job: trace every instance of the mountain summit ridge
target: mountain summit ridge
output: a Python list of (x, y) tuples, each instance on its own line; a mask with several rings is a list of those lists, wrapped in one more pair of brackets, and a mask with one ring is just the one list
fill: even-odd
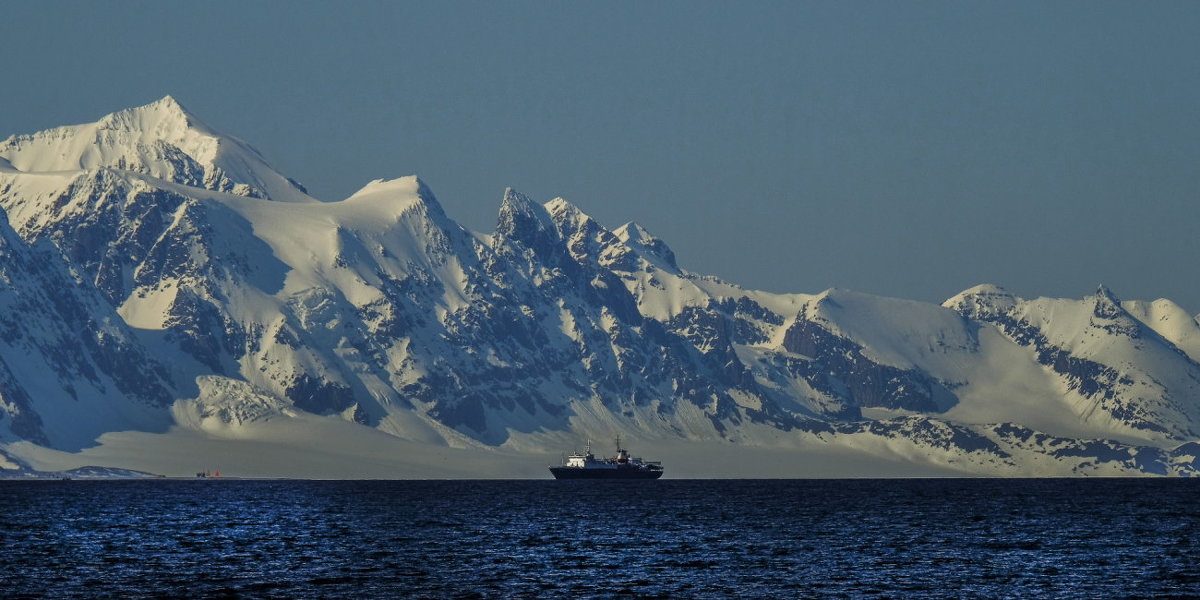
[[(538, 204), (510, 187), (502, 194), (494, 232), (472, 233), (447, 216), (431, 189), (416, 176), (374, 180), (341, 202), (321, 202), (272, 168), (247, 144), (215, 132), (170, 97), (92, 122), (9, 138), (0, 144), (0, 207), (12, 220), (0, 222), (0, 249), (12, 264), (0, 282), (0, 300), (26, 319), (4, 319), (7, 344), (0, 344), (0, 450), (11, 458), (71, 460), (53, 452), (113, 452), (127, 438), (165, 446), (240, 440), (316, 458), (345, 454), (376, 461), (375, 443), (407, 450), (382, 462), (408, 469), (444, 449), (551, 454), (572, 439), (620, 433), (668, 443), (716, 444), (741, 451), (791, 451), (794, 462), (772, 465), (778, 475), (802, 473), (814, 462), (859, 457), (883, 474), (896, 463), (940, 473), (1008, 475), (1194, 474), (1199, 467), (1189, 453), (1200, 431), (1200, 323), (1169, 301), (1123, 301), (1103, 286), (1085, 299), (1020, 298), (994, 285), (973, 286), (939, 305), (835, 289), (812, 295), (759, 292), (682, 269), (668, 244), (633, 222), (611, 230), (562, 197)], [(69, 287), (74, 300), (53, 311), (36, 307)], [(151, 469), (156, 462), (116, 465)], [(135, 452), (122, 460), (151, 461)]]
[(28, 135), (14, 135), (0, 143), (0, 156), (17, 171), (29, 173), (55, 173), (109, 169), (134, 172), (169, 181), (216, 191), (290, 202), (314, 202), (301, 185), (275, 171), (256, 150), (237, 139), (220, 133), (203, 123), (170, 95), (149, 104), (112, 113), (93, 123), (60, 127)]

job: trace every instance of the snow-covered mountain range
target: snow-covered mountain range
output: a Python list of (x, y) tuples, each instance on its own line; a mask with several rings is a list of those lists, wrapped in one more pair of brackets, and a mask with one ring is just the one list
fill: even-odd
[(995, 286), (979, 285), (937, 305), (832, 289), (818, 294), (776, 294), (749, 290), (680, 268), (670, 247), (634, 222), (610, 230), (561, 197), (541, 205), (510, 189), (502, 195), (494, 232), (469, 232), (445, 214), (429, 188), (415, 177), (373, 181), (345, 200), (323, 203), (273, 168), (248, 144), (215, 132), (170, 97), (87, 124), (10, 137), (0, 146), (0, 356), (0, 467), (68, 468), (88, 463), (182, 474), (204, 469), (207, 460), (236, 461), (246, 474), (346, 476), (542, 475), (546, 458), (585, 440), (620, 435), (672, 457), (676, 475), (907, 474), (1063, 475), (1196, 474), (1200, 464), (1200, 322), (1171, 301), (1121, 301), (1105, 287), (1082, 299), (1018, 298)]

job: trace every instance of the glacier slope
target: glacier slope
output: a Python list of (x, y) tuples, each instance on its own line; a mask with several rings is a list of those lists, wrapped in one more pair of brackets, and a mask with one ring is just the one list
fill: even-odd
[[(1105, 289), (1083, 300), (1018, 299), (990, 285), (968, 290), (940, 306), (833, 289), (816, 295), (762, 293), (682, 270), (667, 244), (634, 222), (611, 231), (561, 197), (540, 205), (510, 189), (502, 197), (494, 233), (468, 232), (445, 214), (430, 190), (416, 177), (374, 181), (344, 201), (318, 202), (242, 142), (215, 132), (169, 98), (81, 125), (11, 138), (0, 144), (0, 204), (13, 223), (13, 244), (51, 249), (63, 274), (87, 294), (92, 321), (117, 323), (123, 359), (164, 370), (157, 380), (133, 373), (133, 381), (164, 390), (166, 400), (149, 403), (111, 392), (87, 395), (95, 410), (63, 400), (70, 394), (54, 388), (6, 405), (7, 414), (39, 415), (42, 426), (4, 426), (10, 453), (48, 461), (107, 460), (163, 472), (181, 466), (164, 458), (138, 458), (137, 447), (162, 448), (161, 457), (257, 455), (256, 474), (278, 461), (281, 472), (337, 476), (337, 466), (356, 457), (376, 467), (341, 473), (436, 473), (423, 451), (510, 473), (489, 456), (520, 460), (556, 453), (574, 440), (620, 433), (666, 448), (697, 448), (696, 464), (710, 463), (712, 475), (738, 475), (732, 456), (770, 456), (755, 474), (837, 473), (839, 461), (864, 467), (854, 474), (1188, 474), (1188, 450), (1197, 433), (1200, 325), (1171, 302), (1121, 302)], [(67, 444), (47, 423), (92, 422)], [(114, 387), (132, 372), (104, 366)], [(11, 390), (59, 385), (42, 376)], [(22, 349), (0, 347), (0, 359), (17, 362)], [(10, 296), (36, 299), (37, 293), (13, 286)], [(289, 452), (309, 466), (283, 465)]]

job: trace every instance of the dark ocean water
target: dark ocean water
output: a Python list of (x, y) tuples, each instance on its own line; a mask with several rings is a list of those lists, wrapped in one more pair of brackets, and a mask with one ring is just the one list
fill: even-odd
[(0, 482), (0, 597), (52, 597), (505, 598), (520, 597), (806, 598), (811, 597), (974, 598), (1131, 598), (1200, 596), (1200, 481), (1148, 479), (1015, 480), (590, 481), (72, 481)]

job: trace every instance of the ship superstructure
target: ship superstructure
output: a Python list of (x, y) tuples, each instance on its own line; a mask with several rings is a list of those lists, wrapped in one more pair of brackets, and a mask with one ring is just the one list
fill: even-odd
[(645, 461), (641, 458), (631, 456), (628, 451), (621, 447), (620, 437), (616, 438), (616, 456), (598, 458), (592, 453), (590, 439), (584, 452), (575, 451), (565, 457), (561, 466), (552, 466), (548, 468), (556, 479), (656, 479), (661, 477), (664, 471), (659, 461)]

